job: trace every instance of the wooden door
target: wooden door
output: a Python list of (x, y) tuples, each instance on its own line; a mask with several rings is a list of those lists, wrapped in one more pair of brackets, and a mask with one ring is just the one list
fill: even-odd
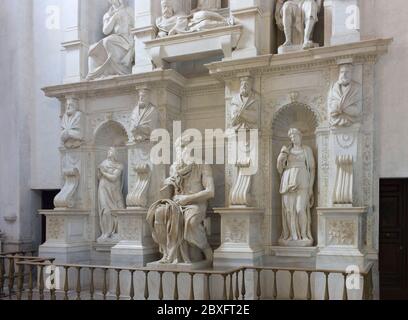
[(380, 214), (379, 223), (380, 224), (379, 245), (380, 299), (408, 299), (408, 288), (407, 249), (408, 198), (408, 179), (385, 179), (380, 181)]

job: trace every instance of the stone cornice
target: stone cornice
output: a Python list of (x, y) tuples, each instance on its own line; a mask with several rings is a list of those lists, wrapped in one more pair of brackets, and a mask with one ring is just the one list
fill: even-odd
[(321, 47), (304, 51), (282, 54), (266, 55), (249, 58), (210, 63), (205, 66), (209, 69), (211, 75), (223, 81), (246, 74), (259, 75), (271, 73), (298, 71), (307, 70), (313, 68), (336, 65), (339, 60), (348, 59), (352, 59), (355, 63), (370, 62), (375, 62), (378, 56), (387, 52), (392, 39), (376, 39), (347, 44), (325, 47)]
[(135, 74), (124, 76), (120, 76), (104, 79), (92, 81), (85, 81), (46, 87), (42, 89), (47, 97), (63, 99), (67, 96), (75, 96), (79, 98), (84, 97), (116, 95), (134, 93), (136, 90), (136, 86), (145, 85), (150, 86), (153, 88), (165, 86), (168, 86), (175, 90), (182, 90), (185, 86), (188, 80), (174, 70), (157, 70), (155, 71), (139, 74)]

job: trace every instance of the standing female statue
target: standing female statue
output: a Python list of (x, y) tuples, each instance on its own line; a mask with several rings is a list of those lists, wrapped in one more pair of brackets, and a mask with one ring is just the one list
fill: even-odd
[(99, 166), (98, 171), (99, 186), (98, 190), (99, 210), (100, 226), (102, 233), (101, 237), (97, 241), (102, 242), (114, 239), (117, 233), (117, 218), (112, 215), (112, 210), (125, 209), (123, 194), (122, 196), (122, 181), (123, 165), (118, 160), (117, 152), (115, 148), (110, 148), (107, 159)]
[(277, 168), (282, 177), (281, 180), (280, 193), (282, 196), (282, 221), (283, 229), (280, 241), (280, 245), (289, 246), (311, 246), (313, 242), (311, 231), (311, 209), (314, 204), (313, 188), (315, 179), (315, 161), (311, 147), (302, 145), (302, 133), (297, 129), (290, 129), (288, 134), (292, 144), (290, 147), (284, 146), (281, 151), (277, 163)]
[(89, 73), (87, 79), (92, 80), (108, 76), (123, 75), (130, 74), (131, 72), (134, 59), (134, 39), (131, 33), (134, 23), (132, 9), (124, 4), (123, 0), (108, 0), (112, 5), (107, 13), (103, 16), (103, 33), (107, 36), (97, 43), (91, 46), (89, 53)]

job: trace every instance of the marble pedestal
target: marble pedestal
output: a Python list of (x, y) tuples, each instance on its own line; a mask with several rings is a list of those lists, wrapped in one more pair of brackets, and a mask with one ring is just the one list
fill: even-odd
[(317, 268), (323, 268), (331, 270), (337, 270), (344, 269), (351, 266), (356, 266), (362, 269), (365, 268), (364, 237), (364, 232), (365, 218), (369, 208), (361, 207), (333, 207), (331, 208), (318, 208), (318, 246), (319, 250), (317, 257), (316, 264)]
[(214, 267), (233, 267), (247, 265), (256, 265), (260, 263), (264, 254), (264, 249), (261, 240), (261, 224), (264, 213), (264, 209), (241, 207), (231, 207), (227, 208), (215, 208), (213, 211), (221, 215), (221, 246), (214, 252)]
[(154, 261), (159, 259), (159, 254), (157, 245), (153, 241), (149, 227), (146, 221), (147, 209), (137, 208), (128, 208), (130, 209), (114, 211), (118, 217), (118, 230), (120, 241), (111, 250), (111, 265), (129, 267), (143, 267), (149, 262)]
[(77, 263), (88, 262), (90, 259), (90, 252), (91, 246), (87, 235), (88, 225), (88, 219), (91, 212), (84, 210), (69, 209), (65, 210), (49, 210), (39, 211), (39, 214), (46, 216), (46, 241), (39, 249), (39, 256), (50, 257), (55, 258), (57, 263)]

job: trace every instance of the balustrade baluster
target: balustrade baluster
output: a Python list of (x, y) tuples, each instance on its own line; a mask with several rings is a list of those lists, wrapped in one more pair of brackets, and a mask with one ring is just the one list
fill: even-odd
[(330, 273), (328, 272), (324, 272), (325, 278), (325, 287), (324, 300), (330, 300), (329, 289), (329, 277)]
[(231, 272), (230, 277), (230, 282), (229, 295), (229, 299), (230, 301), (234, 299), (233, 288), (233, 275)]
[(242, 286), (241, 288), (242, 300), (245, 300), (246, 291), (245, 276), (246, 269), (242, 269)]
[(64, 287), (64, 300), (69, 300), (68, 291), (69, 293), (69, 267), (65, 266), (64, 267), (65, 272)]
[(291, 276), (290, 283), (290, 297), (289, 295), (290, 300), (294, 300), (295, 297), (294, 292), (294, 271), (290, 270), (292, 271), (288, 271), (290, 272), (290, 278)]
[(24, 281), (24, 265), (20, 264), (18, 266), (18, 283), (17, 296), (17, 300), (22, 300), (23, 289)]
[(9, 298), (10, 300), (12, 299), (13, 287), (14, 289), (15, 272), (14, 257), (10, 257), (8, 258), (9, 262), (9, 267), (8, 282)]
[(348, 274), (347, 273), (343, 273), (343, 279), (344, 283), (343, 290), (343, 300), (348, 300), (348, 296), (347, 283)]
[(277, 274), (278, 270), (272, 270), (273, 272), (274, 283), (273, 286), (273, 296), (274, 300), (277, 300), (278, 295), (277, 286)]
[(39, 296), (40, 300), (44, 300), (44, 265), (42, 265), (40, 266), (39, 285)]
[(179, 296), (178, 283), (178, 274), (179, 276), (178, 272), (174, 272), (174, 282), (175, 284), (174, 289), (174, 293), (173, 297), (175, 301), (179, 300)]
[(90, 300), (94, 300), (95, 287), (94, 284), (94, 274), (95, 268), (90, 268), (91, 277), (90, 278)]
[(81, 270), (83, 268), (79, 267), (76, 267), (77, 271), (77, 283), (76, 290), (77, 296), (76, 300), (81, 300)]
[(117, 275), (116, 292), (116, 300), (119, 301), (120, 299), (121, 292), (120, 279), (120, 275), (121, 271), (120, 269), (116, 269)]
[(103, 300), (106, 300), (107, 296), (108, 289), (107, 288), (107, 275), (108, 269), (104, 268), (103, 270), (104, 274), (103, 285), (102, 292), (103, 296)]
[(189, 300), (195, 300), (194, 285), (194, 273), (190, 273), (190, 289)]
[(311, 271), (307, 271), (308, 280), (307, 291), (307, 300), (311, 300), (312, 298), (311, 280), (312, 271), (311, 273)]
[(28, 291), (28, 299), (30, 302), (33, 298), (33, 278), (34, 266), (30, 265), (29, 266), (29, 274)]
[(210, 284), (210, 274), (207, 274), (205, 275), (206, 279), (206, 289), (205, 300), (211, 300), (211, 296), (210, 289), (211, 291)]
[(223, 276), (223, 300), (227, 300), (227, 289), (226, 280), (226, 276), (225, 274), (221, 275)]
[(131, 277), (130, 292), (130, 300), (133, 301), (135, 296), (134, 281), (134, 272), (136, 271), (132, 270), (129, 272), (131, 273)]
[(162, 301), (164, 297), (163, 288), (163, 272), (159, 272), (159, 297), (158, 297), (160, 301)]
[(4, 257), (0, 257), (0, 296), (1, 298), (4, 294), (4, 286), (5, 280), (4, 282), (5, 276), (5, 266), (4, 262), (5, 258)]
[(150, 296), (149, 289), (148, 279), (149, 271), (144, 271), (145, 277), (145, 287), (144, 296), (145, 300), (148, 300)]
[(260, 300), (261, 300), (262, 291), (261, 290), (261, 269), (258, 269), (257, 272), (258, 277), (257, 278), (257, 299)]
[(55, 301), (56, 299), (56, 286), (55, 288), (56, 278), (55, 280), (56, 272), (55, 274), (56, 267), (53, 265), (51, 265), (50, 268), (51, 268), (50, 273), (50, 300)]
[(374, 299), (373, 284), (373, 275), (372, 268), (371, 268), (368, 274), (369, 287), (368, 288), (368, 300), (372, 300)]
[(235, 293), (235, 300), (239, 300), (239, 271), (237, 271), (235, 275), (236, 275)]

